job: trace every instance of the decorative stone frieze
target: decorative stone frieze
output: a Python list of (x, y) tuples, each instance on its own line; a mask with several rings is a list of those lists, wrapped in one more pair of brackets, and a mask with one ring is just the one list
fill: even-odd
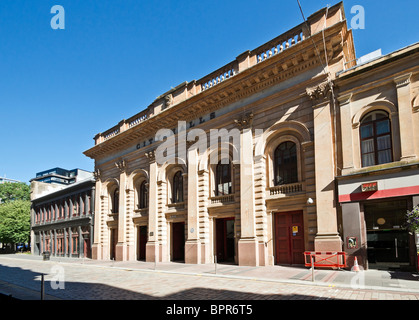
[(152, 150), (146, 153), (145, 154), (145, 155), (148, 159), (150, 163), (157, 161), (156, 160), (156, 150)]
[(96, 181), (100, 180), (101, 174), (100, 168), (99, 170), (97, 167), (93, 173), (94, 178)]
[(254, 116), (252, 112), (250, 112), (238, 119), (233, 120), (240, 130), (251, 128), (253, 121)]
[(173, 95), (171, 94), (169, 94), (165, 96), (164, 99), (164, 104), (165, 108), (168, 108), (173, 105)]
[(306, 92), (310, 99), (315, 103), (319, 103), (324, 101), (325, 100), (330, 99), (331, 91), (333, 87), (333, 83), (330, 81), (326, 81), (314, 87), (312, 87), (306, 88)]
[(123, 158), (122, 160), (115, 162), (115, 166), (122, 172), (126, 172), (125, 171), (127, 167), (127, 164), (125, 160)]

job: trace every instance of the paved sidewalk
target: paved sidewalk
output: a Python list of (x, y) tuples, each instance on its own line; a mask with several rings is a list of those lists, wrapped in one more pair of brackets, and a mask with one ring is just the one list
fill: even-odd
[[(5, 266), (5, 270), (10, 271), (10, 275), (0, 275), (0, 292), (19, 297), (18, 291), (24, 287), (27, 289), (21, 299), (39, 299), (39, 282), (30, 287), (24, 273), (31, 264), (46, 274), (55, 265), (69, 266), (73, 270), (80, 270), (80, 275), (75, 271), (68, 275), (73, 281), (79, 280), (77, 289), (82, 293), (86, 288), (86, 277), (98, 283), (105, 280), (109, 284), (113, 284), (114, 278), (119, 276), (119, 282), (125, 282), (126, 288), (131, 286), (133, 291), (147, 292), (147, 296), (130, 295), (120, 296), (118, 292), (114, 293), (116, 299), (121, 298), (131, 299), (155, 297), (176, 297), (173, 293), (176, 288), (169, 292), (170, 286), (176, 287), (172, 280), (176, 278), (177, 283), (183, 284), (180, 279), (184, 279), (184, 282), (199, 278), (204, 286), (219, 283), (237, 280), (246, 280), (240, 288), (257, 294), (270, 287), (269, 282), (274, 286), (281, 284), (294, 285), (291, 297), (295, 297), (295, 286), (307, 286), (303, 290), (315, 290), (316, 287), (330, 294), (332, 289), (340, 289), (347, 294), (346, 299), (355, 294), (357, 299), (367, 296), (385, 299), (390, 293), (392, 298), (403, 295), (419, 300), (419, 274), (415, 273), (373, 270), (363, 271), (357, 273), (345, 270), (315, 270), (313, 282), (311, 269), (302, 267), (271, 266), (267, 267), (241, 267), (236, 265), (222, 264), (189, 265), (182, 263), (160, 263), (156, 264), (136, 261), (128, 262), (101, 261), (86, 259), (76, 259), (51, 257), (50, 261), (42, 261), (42, 257), (22, 254), (14, 255), (0, 255), (0, 267)], [(146, 287), (131, 283), (132, 279), (138, 279), (142, 281), (150, 281), (150, 285)], [(57, 299), (55, 292), (46, 292), (46, 299)], [(138, 271), (138, 277), (134, 278), (131, 273), (125, 271)], [(15, 278), (18, 271), (22, 275), (17, 283)], [(169, 290), (159, 283), (166, 280)], [(108, 278), (99, 278), (99, 272), (105, 276), (109, 274)], [(68, 297), (63, 296), (64, 299), (74, 299), (73, 295)], [(238, 299), (247, 296), (237, 294)], [(90, 272), (91, 268), (96, 268), (96, 272)], [(193, 288), (192, 284), (188, 284), (189, 288)], [(179, 297), (184, 300), (188, 297)], [(152, 283), (158, 284), (153, 287)], [(31, 276), (33, 281), (33, 270)]]
[[(301, 267), (276, 266), (256, 267), (244, 267), (231, 264), (213, 264), (195, 265), (174, 262), (162, 263), (149, 263), (141, 261), (118, 262), (116, 261), (102, 261), (87, 259), (79, 259), (51, 257), (51, 261), (66, 263), (87, 265), (117, 268), (127, 270), (157, 271), (161, 273), (169, 273), (193, 275), (200, 275), (230, 278), (259, 280), (286, 283), (318, 285), (318, 286), (365, 289), (372, 290), (383, 290), (412, 292), (419, 293), (419, 274), (410, 272), (375, 270), (371, 270), (356, 272), (345, 270), (333, 270), (315, 269), (314, 274), (314, 282), (312, 277), (313, 273), (311, 268)], [(15, 257), (42, 260), (42, 257), (26, 255), (13, 256)]]

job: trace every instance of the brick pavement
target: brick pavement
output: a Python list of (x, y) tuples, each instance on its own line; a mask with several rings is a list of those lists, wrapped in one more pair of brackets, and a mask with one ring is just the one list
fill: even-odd
[[(44, 272), (46, 284), (45, 289), (46, 299), (85, 300), (246, 300), (412, 300), (419, 300), (419, 290), (402, 288), (383, 287), (379, 290), (358, 289), (332, 283), (340, 277), (353, 277), (354, 273), (316, 270), (317, 283), (312, 283), (308, 276), (309, 270), (298, 268), (281, 268), (269, 267), (259, 268), (219, 265), (215, 276), (214, 265), (192, 266), (181, 264), (159, 264), (156, 271), (153, 264), (104, 262), (86, 261), (64, 259), (52, 261), (43, 261), (36, 257), (10, 256), (0, 256), (0, 291), (24, 299), (40, 299), (40, 274)], [(51, 284), (56, 284), (58, 275), (64, 276), (65, 289), (52, 289)], [(274, 275), (278, 275), (278, 270), (282, 271), (282, 279), (275, 279)], [(411, 279), (412, 283), (416, 284), (417, 279)]]

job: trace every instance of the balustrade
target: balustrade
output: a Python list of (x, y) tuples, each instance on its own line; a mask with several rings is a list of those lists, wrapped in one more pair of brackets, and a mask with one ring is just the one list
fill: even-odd
[(234, 196), (234, 194), (229, 194), (227, 195), (218, 196), (212, 197), (210, 198), (211, 202), (211, 204), (224, 203), (230, 203), (235, 201)]
[(283, 194), (283, 195), (296, 193), (305, 191), (304, 190), (304, 186), (303, 183), (292, 183), (294, 184), (289, 184), (276, 186), (269, 188), (270, 194), (271, 196)]
[(277, 37), (256, 49), (254, 51), (257, 56), (257, 63), (259, 63), (299, 43), (304, 40), (308, 35), (306, 29), (303, 24), (298, 26)]

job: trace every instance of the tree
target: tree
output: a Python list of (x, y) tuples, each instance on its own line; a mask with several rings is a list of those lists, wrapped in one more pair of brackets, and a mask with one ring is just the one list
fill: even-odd
[(3, 203), (10, 202), (8, 201), (21, 200), (30, 201), (30, 186), (25, 183), (22, 182), (18, 183), (13, 183), (7, 182), (3, 184), (0, 184), (0, 204)]
[(412, 211), (408, 211), (407, 213), (406, 220), (406, 225), (408, 230), (417, 233), (419, 230), (419, 206), (416, 206)]
[(0, 241), (4, 243), (25, 243), (29, 241), (30, 231), (30, 212), (31, 202), (23, 200), (17, 200), (4, 203), (0, 205)]

